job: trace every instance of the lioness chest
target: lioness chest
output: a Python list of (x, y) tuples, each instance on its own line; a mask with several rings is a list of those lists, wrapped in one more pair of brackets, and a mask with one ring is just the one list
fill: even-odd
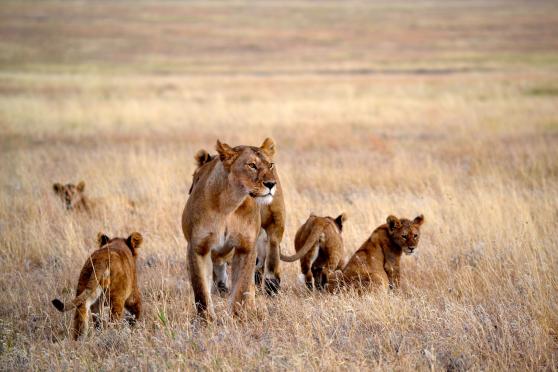
[[(249, 200), (248, 205), (253, 208), (241, 207), (226, 216), (220, 215), (208, 216), (207, 223), (200, 225), (205, 226), (203, 234), (212, 240), (210, 248), (214, 255), (223, 256), (229, 254), (232, 249), (253, 249), (259, 232), (260, 220), (260, 213), (258, 208), (253, 201)], [(255, 205), (251, 206), (249, 202), (251, 202)]]

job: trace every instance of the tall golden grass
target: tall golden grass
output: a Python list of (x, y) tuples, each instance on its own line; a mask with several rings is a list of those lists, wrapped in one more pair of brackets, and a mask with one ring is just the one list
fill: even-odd
[[(558, 189), (558, 26), (555, 3), (432, 2), (409, 3), (299, 2), (280, 4), (171, 2), (66, 3), (4, 2), (0, 7), (0, 285), (0, 369), (207, 369), (348, 370), (353, 369), (556, 370), (558, 365), (558, 238), (556, 233)], [(194, 167), (193, 155), (200, 147), (212, 150), (217, 138), (232, 144), (258, 144), (269, 135), (279, 148), (276, 162), (286, 196), (287, 224), (282, 250), (291, 253), (295, 231), (311, 212), (323, 215), (349, 214), (343, 238), (351, 254), (390, 213), (410, 218), (421, 212), (427, 217), (417, 254), (402, 259), (403, 287), (401, 294), (331, 295), (307, 292), (297, 280), (297, 264), (283, 264), (282, 293), (274, 299), (258, 293), (258, 317), (242, 322), (225, 316), (213, 325), (198, 325), (186, 268), (186, 244), (179, 225)], [(71, 314), (61, 315), (49, 303), (56, 295), (71, 299), (81, 265), (94, 248), (97, 231), (121, 237), (137, 230), (144, 235), (139, 264), (139, 282), (144, 298), (145, 316), (134, 329), (121, 324), (93, 333), (83, 343), (72, 342), (68, 336)], [(96, 204), (91, 214), (65, 211), (52, 191), (52, 183), (86, 181), (86, 192)], [(215, 298), (218, 313), (225, 314), (225, 299)]]

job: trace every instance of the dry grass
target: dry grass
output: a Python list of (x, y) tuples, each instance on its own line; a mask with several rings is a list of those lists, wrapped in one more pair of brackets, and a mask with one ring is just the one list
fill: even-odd
[[(282, 4), (149, 2), (85, 3), (3, 2), (0, 9), (0, 350), (0, 369), (261, 369), (316, 370), (382, 369), (491, 370), (558, 369), (558, 239), (556, 234), (558, 189), (558, 10), (555, 3), (408, 2), (299, 2)], [(345, 234), (347, 250), (352, 253), (389, 213), (410, 217), (422, 212), (427, 218), (418, 255), (403, 258), (404, 289), (401, 294), (356, 296), (350, 293), (334, 296), (307, 293), (297, 281), (298, 266), (283, 264), (283, 291), (277, 299), (258, 295), (259, 317), (242, 323), (225, 317), (207, 328), (196, 324), (185, 262), (186, 246), (179, 223), (194, 165), (192, 156), (198, 148), (212, 148), (218, 137), (232, 144), (258, 144), (268, 135), (279, 145), (277, 163), (285, 190), (288, 215), (283, 250), (291, 253), (294, 233), (311, 211), (321, 214), (349, 213)], [(54, 296), (70, 298), (82, 263), (94, 247), (94, 238), (99, 230), (115, 236), (138, 230), (145, 236), (139, 268), (146, 315), (136, 328), (111, 327), (78, 344), (66, 338), (71, 315), (60, 315), (49, 303)], [(65, 212), (52, 193), (51, 183), (85, 180), (87, 193), (98, 202), (92, 215)], [(224, 312), (224, 300), (217, 299), (218, 312)], [(130, 211), (128, 198), (137, 204)]]

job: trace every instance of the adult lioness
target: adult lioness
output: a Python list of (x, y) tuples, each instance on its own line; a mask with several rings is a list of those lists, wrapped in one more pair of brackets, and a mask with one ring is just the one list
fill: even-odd
[(417, 247), (420, 237), (420, 228), (424, 221), (423, 215), (418, 216), (412, 221), (404, 218), (399, 219), (391, 214), (384, 224), (375, 229), (372, 234), (354, 254), (341, 272), (337, 271), (330, 280), (329, 287), (332, 291), (343, 285), (356, 285), (360, 288), (374, 287), (389, 288), (398, 288), (400, 284), (400, 259), (403, 252), (408, 255), (413, 253)]
[(342, 269), (345, 265), (344, 248), (342, 237), (343, 224), (346, 220), (346, 215), (343, 213), (336, 218), (328, 217), (321, 217), (311, 214), (307, 220), (298, 230), (295, 236), (295, 246), (296, 254), (292, 256), (285, 256), (281, 254), (281, 260), (288, 262), (293, 262), (300, 259), (301, 271), (305, 278), (306, 285), (310, 290), (313, 289), (312, 278), (317, 289), (323, 289), (327, 283), (330, 275), (336, 270)]
[[(262, 278), (267, 295), (272, 295), (276, 294), (280, 288), (280, 244), (283, 237), (285, 226), (285, 206), (283, 193), (276, 166), (273, 171), (276, 182), (276, 191), (271, 203), (264, 205), (260, 205), (261, 229), (260, 233), (259, 246), (257, 253), (255, 278), (256, 286), (261, 286)], [(210, 155), (207, 151), (202, 149), (197, 152), (195, 156), (197, 167), (193, 175), (192, 185), (190, 189), (190, 194), (194, 185), (199, 180), (199, 171), (200, 167), (214, 159), (218, 155)], [(214, 279), (222, 278), (226, 277), (226, 264), (224, 259), (220, 256), (218, 265), (214, 259)], [(215, 284), (218, 289), (223, 292), (228, 290), (226, 282), (216, 280)]]
[(237, 315), (242, 305), (250, 309), (254, 309), (254, 290), (253, 279), (256, 255), (255, 242), (259, 232), (261, 223), (258, 204), (270, 204), (277, 189), (272, 160), (275, 150), (273, 141), (267, 138), (261, 147), (245, 146), (232, 147), (217, 140), (216, 148), (219, 156), (201, 166), (196, 173), (194, 182), (182, 216), (182, 229), (188, 244), (188, 259), (189, 273), (198, 314), (208, 320), (214, 319), (215, 315), (210, 292), (210, 286), (213, 270), (212, 258), (226, 257), (234, 248), (234, 255), (232, 259), (232, 285), (229, 304), (231, 311)]
[(111, 320), (119, 320), (122, 316), (124, 309), (128, 310), (137, 320), (141, 314), (141, 295), (137, 285), (136, 264), (137, 251), (143, 240), (141, 234), (134, 232), (127, 238), (110, 238), (103, 234), (99, 234), (98, 239), (99, 249), (92, 253), (85, 263), (80, 273), (75, 300), (65, 303), (55, 298), (52, 303), (60, 311), (68, 311), (76, 308), (72, 332), (75, 340), (87, 332), (89, 320), (90, 307), (94, 306), (93, 313), (98, 312), (100, 299), (103, 293), (107, 295), (106, 301), (110, 307)]

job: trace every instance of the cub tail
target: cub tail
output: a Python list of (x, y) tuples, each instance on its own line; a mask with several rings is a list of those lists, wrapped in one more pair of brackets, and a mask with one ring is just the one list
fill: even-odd
[(293, 262), (300, 259), (304, 256), (313, 248), (320, 242), (321, 242), (326, 238), (321, 228), (314, 227), (311, 232), (302, 248), (292, 256), (286, 256), (280, 253), (280, 259), (285, 262)]
[(65, 303), (58, 299), (53, 299), (52, 303), (55, 308), (61, 312), (64, 312), (72, 310), (86, 302), (93, 303), (98, 299), (103, 289), (107, 287), (110, 283), (110, 269), (107, 267), (102, 270), (97, 270), (97, 272), (103, 271), (100, 275), (92, 275), (89, 280), (85, 288), (77, 297), (70, 301)]

